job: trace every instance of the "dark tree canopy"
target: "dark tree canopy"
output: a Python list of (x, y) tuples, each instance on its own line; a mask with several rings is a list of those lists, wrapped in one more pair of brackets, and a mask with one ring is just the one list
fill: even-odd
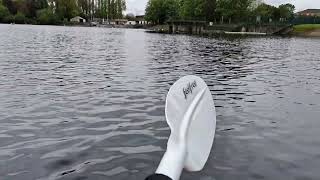
[(37, 21), (41, 24), (55, 24), (59, 21), (68, 20), (78, 15), (79, 15), (89, 20), (93, 18), (114, 19), (119, 19), (123, 18), (123, 13), (126, 9), (126, 0), (0, 0), (0, 22), (4, 22), (3, 19), (7, 19), (9, 21), (15, 21), (15, 19), (19, 20), (19, 23), (25, 23), (28, 21)]
[(3, 5), (8, 8), (8, 9), (11, 14), (16, 14), (17, 12), (17, 10), (12, 0), (2, 0)]

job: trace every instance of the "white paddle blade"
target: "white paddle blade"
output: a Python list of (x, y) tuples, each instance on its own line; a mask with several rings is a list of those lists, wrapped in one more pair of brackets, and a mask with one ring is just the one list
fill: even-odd
[(168, 143), (182, 143), (186, 148), (186, 155), (183, 167), (190, 171), (200, 171), (204, 166), (209, 156), (212, 146), (215, 133), (216, 123), (216, 115), (214, 103), (209, 89), (205, 82), (199, 77), (189, 75), (191, 76), (186, 76), (180, 79), (170, 88), (166, 101), (166, 108), (165, 110), (167, 122), (171, 129), (171, 135)]

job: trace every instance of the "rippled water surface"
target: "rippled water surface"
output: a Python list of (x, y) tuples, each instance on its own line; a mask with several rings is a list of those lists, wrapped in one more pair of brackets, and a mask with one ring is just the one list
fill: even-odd
[(197, 173), (184, 173), (181, 180), (249, 180), (253, 179), (314, 180), (320, 179), (320, 56), (320, 39), (294, 38), (257, 38), (213, 39), (174, 35), (150, 34), (140, 30), (69, 27), (14, 25), (0, 25), (0, 179), (9, 180), (43, 180), (62, 179), (69, 180), (142, 179), (154, 172), (166, 147), (167, 138), (170, 132), (164, 117), (164, 108), (166, 94), (170, 87), (179, 77), (190, 74), (201, 76), (207, 83), (213, 95), (217, 108), (217, 130), (213, 149), (204, 170)]

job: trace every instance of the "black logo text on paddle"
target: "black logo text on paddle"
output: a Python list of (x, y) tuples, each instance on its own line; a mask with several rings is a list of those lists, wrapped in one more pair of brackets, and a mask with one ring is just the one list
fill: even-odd
[(194, 88), (198, 86), (197, 85), (196, 81), (192, 81), (194, 82), (189, 83), (191, 82), (188, 83), (187, 87), (183, 88), (183, 91), (185, 99), (187, 99), (189, 94), (192, 94)]

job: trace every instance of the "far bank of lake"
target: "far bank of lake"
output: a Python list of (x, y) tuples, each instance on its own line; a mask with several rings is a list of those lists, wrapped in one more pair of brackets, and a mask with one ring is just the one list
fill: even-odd
[[(272, 35), (298, 36), (307, 37), (320, 37), (320, 24), (303, 24), (299, 25), (281, 24), (267, 24), (263, 25), (247, 24), (214, 24), (210, 26), (203, 22), (200, 23), (196, 22), (181, 22), (175, 24), (169, 23), (161, 25), (152, 25), (148, 24), (142, 25), (141, 24), (133, 25), (101, 24), (92, 24), (88, 23), (76, 24), (71, 24), (49, 25), (50, 26), (58, 26), (81, 27), (90, 27), (113, 28), (140, 29), (145, 29), (149, 32), (157, 33), (174, 34), (181, 34), (198, 35), (209, 36), (234, 35), (259, 36)], [(15, 25), (14, 23), (10, 25)]]
[(293, 36), (316, 37), (320, 37), (320, 24), (303, 24), (299, 25), (283, 24), (263, 24), (265, 25), (259, 24), (214, 24), (210, 26), (206, 25), (203, 21), (202, 23), (196, 22), (178, 22), (176, 23), (170, 23), (163, 25), (157, 25), (148, 29), (152, 32), (174, 34), (191, 34), (208, 36), (225, 35), (240, 35), (257, 36), (270, 35)]

